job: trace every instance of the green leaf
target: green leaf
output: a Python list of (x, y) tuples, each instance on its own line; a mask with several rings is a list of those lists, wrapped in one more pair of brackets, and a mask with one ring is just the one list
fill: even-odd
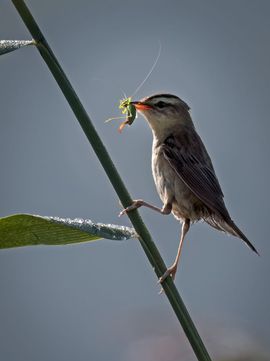
[(0, 55), (2, 55), (6, 53), (11, 52), (25, 46), (34, 45), (36, 44), (34, 40), (0, 40)]
[(113, 225), (109, 224), (95, 223), (90, 220), (76, 219), (53, 217), (46, 217), (24, 214), (19, 214), (1, 218), (0, 219), (0, 249), (15, 247), (38, 245), (62, 245), (74, 243), (89, 242), (104, 238), (115, 240), (126, 240), (136, 236), (135, 230), (129, 227)]

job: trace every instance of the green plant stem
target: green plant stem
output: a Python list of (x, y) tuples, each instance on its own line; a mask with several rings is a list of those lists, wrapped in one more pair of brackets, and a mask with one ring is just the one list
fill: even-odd
[[(109, 155), (83, 106), (60, 65), (30, 12), (23, 0), (12, 0), (13, 3), (31, 34), (37, 43), (37, 47), (42, 57), (46, 63), (62, 91), (80, 124), (102, 165), (124, 207), (126, 207), (132, 203), (132, 199), (129, 194), (122, 180)], [(210, 357), (183, 302), (171, 278), (169, 276), (163, 283), (163, 288), (176, 315), (199, 361), (211, 361)], [(139, 236), (139, 240), (158, 278), (162, 276), (166, 269), (164, 262), (159, 252), (152, 239), (150, 234), (137, 211), (133, 211), (127, 214), (129, 218)]]

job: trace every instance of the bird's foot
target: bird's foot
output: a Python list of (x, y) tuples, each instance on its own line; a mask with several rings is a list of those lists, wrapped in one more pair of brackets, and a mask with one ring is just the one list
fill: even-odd
[(174, 281), (177, 269), (177, 264), (175, 263), (170, 267), (166, 270), (166, 271), (159, 279), (158, 283), (160, 283), (160, 284), (169, 276), (171, 276)]
[(124, 209), (119, 213), (119, 217), (125, 214), (142, 206), (145, 202), (142, 200), (133, 200), (133, 203), (131, 205)]
[[(159, 278), (158, 283), (161, 284), (163, 283), (165, 279), (169, 276), (171, 276), (173, 280), (175, 279), (175, 275), (177, 270), (177, 264), (175, 263), (170, 267), (169, 267), (163, 275)], [(161, 291), (160, 289), (159, 294), (162, 294), (164, 291), (163, 287), (161, 287)]]

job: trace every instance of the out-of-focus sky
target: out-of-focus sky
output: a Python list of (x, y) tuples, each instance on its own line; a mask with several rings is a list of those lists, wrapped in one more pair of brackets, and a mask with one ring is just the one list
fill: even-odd
[[(139, 118), (119, 136), (117, 129), (119, 122), (103, 123), (106, 119), (119, 114), (118, 103), (123, 91), (130, 96), (149, 71), (162, 43), (162, 52), (155, 70), (134, 99), (162, 91), (178, 95), (189, 104), (195, 124), (209, 151), (225, 195), (225, 200), (232, 217), (258, 249), (262, 257), (257, 257), (239, 240), (221, 233), (201, 223), (192, 227), (184, 246), (176, 284), (211, 354), (218, 357), (256, 350), (268, 353), (270, 335), (269, 238), (268, 231), (269, 205), (269, 98), (270, 88), (269, 1), (213, 1), (207, 0), (165, 1), (51, 1), (32, 0), (27, 3), (88, 112), (132, 195), (161, 206), (152, 178), (150, 166), (152, 134), (143, 119)], [(194, 361), (195, 357), (164, 295), (159, 297), (155, 276), (138, 242), (133, 240), (124, 243), (101, 241), (89, 244), (60, 247), (32, 247), (0, 251), (0, 355), (4, 361), (91, 360), (132, 361), (138, 360), (173, 361), (181, 359)], [(120, 203), (67, 103), (38, 52), (30, 47), (0, 57), (0, 155), (1, 169), (0, 186), (1, 216), (17, 213), (30, 213), (53, 216), (89, 218), (96, 221), (129, 225), (127, 217), (118, 218)], [(180, 226), (172, 216), (164, 217), (142, 208), (141, 212), (168, 266), (176, 255)], [(10, 1), (3, 0), (0, 9), (0, 39), (30, 39), (29, 34)]]

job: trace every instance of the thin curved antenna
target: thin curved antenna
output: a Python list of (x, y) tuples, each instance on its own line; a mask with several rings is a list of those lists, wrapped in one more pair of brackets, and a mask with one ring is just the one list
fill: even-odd
[(125, 93), (122, 89), (120, 89), (124, 97), (124, 99), (127, 99), (127, 95)]
[(120, 116), (118, 117), (112, 117), (105, 120), (104, 122), (107, 123), (113, 120), (125, 119), (128, 117), (124, 116)]
[(158, 61), (161, 54), (162, 46), (160, 40), (159, 42), (159, 49), (158, 54), (150, 70), (144, 79), (139, 85), (136, 89), (132, 96), (130, 97), (133, 97), (141, 88), (150, 76), (152, 73), (157, 64)]

